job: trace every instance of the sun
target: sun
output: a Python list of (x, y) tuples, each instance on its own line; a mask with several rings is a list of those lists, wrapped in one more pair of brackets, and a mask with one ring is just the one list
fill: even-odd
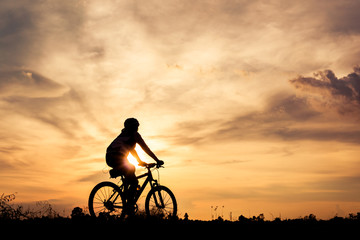
[[(145, 153), (139, 145), (137, 144), (135, 148), (135, 149), (141, 160), (146, 162), (145, 159), (146, 161)], [(127, 156), (128, 161), (132, 164), (137, 168), (140, 168), (140, 166), (139, 166), (137, 161), (136, 158), (131, 155), (131, 153), (129, 153), (128, 158)]]

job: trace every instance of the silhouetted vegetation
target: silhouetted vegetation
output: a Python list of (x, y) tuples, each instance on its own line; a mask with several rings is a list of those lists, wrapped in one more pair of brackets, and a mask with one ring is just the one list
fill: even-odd
[(345, 217), (340, 217), (336, 216), (328, 220), (322, 220), (317, 218), (314, 214), (310, 214), (304, 217), (300, 217), (295, 219), (283, 219), (277, 218), (270, 220), (265, 219), (264, 214), (259, 214), (258, 216), (248, 217), (240, 215), (236, 221), (232, 221), (226, 220), (221, 217), (211, 221), (191, 220), (189, 214), (185, 213), (183, 218), (176, 217), (171, 219), (167, 219), (157, 216), (149, 218), (144, 211), (139, 210), (136, 215), (125, 220), (121, 220), (115, 216), (107, 215), (102, 215), (95, 219), (91, 217), (86, 209), (79, 207), (75, 207), (69, 216), (62, 216), (54, 210), (52, 206), (47, 202), (38, 202), (35, 206), (26, 208), (20, 205), (14, 204), (15, 194), (6, 195), (2, 194), (0, 200), (0, 226), (7, 223), (18, 224), (25, 226), (29, 224), (39, 226), (44, 223), (56, 226), (60, 224), (68, 226), (89, 225), (95, 224), (105, 227), (117, 225), (120, 229), (127, 229), (132, 226), (137, 228), (139, 226), (151, 228), (149, 226), (159, 225), (161, 229), (175, 230), (182, 229), (186, 229), (189, 231), (199, 231), (199, 234), (209, 234), (213, 231), (223, 232), (235, 232), (240, 231), (249, 234), (253, 233), (266, 235), (267, 234), (289, 234), (295, 232), (299, 234), (317, 233), (330, 235), (335, 231), (342, 234), (349, 233), (356, 233), (360, 225), (360, 211), (356, 214), (352, 213)]
[(0, 221), (19, 220), (23, 220), (34, 219), (45, 218), (50, 219), (61, 218), (60, 214), (56, 212), (53, 208), (51, 204), (46, 201), (38, 201), (34, 206), (25, 208), (21, 205), (16, 205), (11, 203), (15, 200), (15, 194), (10, 194), (8, 195), (2, 194), (0, 198)]

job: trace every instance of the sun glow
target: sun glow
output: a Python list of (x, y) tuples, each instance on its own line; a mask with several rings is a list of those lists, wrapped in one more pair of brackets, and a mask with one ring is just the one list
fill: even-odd
[[(137, 144), (135, 148), (136, 151), (138, 155), (142, 161), (145, 161), (146, 157), (145, 158), (145, 153), (139, 145)], [(130, 154), (132, 153), (129, 153), (128, 158), (127, 156), (128, 161), (132, 164), (137, 168), (140, 168), (140, 166), (139, 166), (137, 161), (135, 157)]]

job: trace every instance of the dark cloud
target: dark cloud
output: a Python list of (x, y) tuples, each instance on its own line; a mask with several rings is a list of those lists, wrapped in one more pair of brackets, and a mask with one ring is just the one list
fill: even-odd
[[(88, 111), (88, 106), (82, 101), (80, 95), (74, 90), (72, 89), (60, 96), (50, 97), (35, 97), (12, 96), (4, 98), (3, 101), (7, 104), (2, 108), (9, 113), (16, 113), (26, 118), (34, 119), (43, 123), (48, 126), (51, 126), (63, 133), (68, 137), (73, 138), (82, 135), (86, 135), (87, 133), (82, 124), (87, 121), (104, 131), (108, 130), (97, 121), (95, 116)], [(80, 118), (83, 121), (79, 121)]]
[(342, 142), (355, 143), (360, 144), (360, 129), (356, 129), (352, 128), (345, 129), (327, 128), (323, 129), (319, 128), (320, 129), (314, 128), (298, 128), (295, 127), (291, 128), (283, 128), (268, 132), (273, 136), (279, 136), (285, 140), (303, 140), (326, 141), (335, 141)]
[(70, 106), (77, 105), (72, 96), (70, 88), (64, 86), (31, 70), (10, 70), (8, 71), (0, 71), (0, 96), (3, 104), (0, 110), (7, 114), (16, 113), (28, 118), (36, 119), (44, 123), (55, 127), (70, 136), (72, 136), (71, 132), (79, 128), (78, 121), (69, 116), (69, 109), (76, 110)]
[(241, 115), (223, 123), (221, 128), (216, 131), (215, 135), (220, 139), (245, 140), (263, 139), (272, 138), (283, 138), (287, 137), (283, 133), (288, 131), (289, 129), (293, 130), (293, 124), (303, 125), (303, 126), (312, 121), (313, 121), (321, 116), (321, 114), (312, 108), (307, 101), (307, 99), (282, 93), (280, 93), (273, 96), (268, 99), (268, 104), (264, 111), (256, 111), (245, 115)]
[(256, 1), (236, 0), (221, 2), (214, 1), (210, 2), (204, 1), (198, 2), (189, 0), (175, 1), (167, 5), (157, 1), (148, 1), (145, 3), (133, 2), (132, 8), (135, 19), (142, 23), (147, 31), (153, 35), (167, 36), (176, 34), (180, 34), (183, 38), (184, 41), (190, 40), (195, 36), (197, 32), (203, 33), (209, 31), (220, 31), (224, 24), (232, 24), (235, 22), (244, 22), (248, 14), (248, 10), (253, 6)]
[(360, 1), (344, 0), (346, 1), (322, 1), (323, 6), (327, 11), (326, 19), (325, 19), (329, 29), (335, 33), (340, 34), (338, 33), (345, 34), (360, 34), (360, 25), (358, 24), (360, 21), (360, 16), (358, 13), (358, 9), (360, 9)]
[(13, 65), (21, 66), (28, 60), (28, 56), (32, 53), (38, 33), (35, 29), (36, 29), (36, 23), (38, 15), (33, 12), (31, 7), (22, 6), (9, 3), (12, 1), (2, 1), (1, 4), (2, 6), (0, 10), (0, 49), (1, 53), (0, 58), (0, 64)]
[[(231, 119), (225, 119), (207, 122), (203, 121), (181, 123), (178, 127), (177, 134), (166, 138), (176, 144), (185, 145), (189, 144), (194, 145), (198, 145), (205, 144), (216, 141), (245, 141), (262, 140), (296, 141), (301, 140), (324, 141), (334, 141), (360, 144), (360, 128), (351, 121), (341, 127), (333, 127), (337, 120), (330, 119), (326, 111), (322, 112), (318, 109), (314, 108), (311, 101), (306, 97), (291, 95), (284, 93), (279, 93), (268, 98), (268, 103), (263, 111), (254, 111), (247, 114), (239, 115)], [(339, 92), (344, 93), (348, 92), (344, 90)]]
[[(324, 37), (325, 32), (327, 36), (332, 35), (332, 37), (341, 35), (356, 34), (360, 34), (360, 27), (358, 23), (360, 19), (358, 12), (360, 5), (360, 1), (346, 0), (342, 1), (334, 0), (301, 1), (288, 1), (285, 0), (281, 1), (270, 1), (262, 4), (268, 4), (266, 10), (270, 9), (274, 11), (264, 12), (259, 18), (266, 16), (268, 21), (276, 23), (276, 25), (288, 31), (298, 30), (313, 31), (313, 34), (319, 37)], [(282, 13), (280, 14), (273, 14), (277, 11)]]
[(25, 67), (36, 65), (43, 56), (51, 54), (52, 51), (60, 49), (65, 50), (71, 48), (74, 44), (78, 45), (82, 35), (84, 24), (84, 10), (83, 6), (75, 1), (68, 2), (48, 1), (37, 0), (31, 1), (22, 0), (18, 1), (2, 0), (0, 11), (0, 66), (10, 66)]
[[(328, 115), (326, 111), (321, 112), (320, 109), (314, 108), (312, 103), (308, 98), (295, 96), (294, 95), (286, 96), (280, 94), (274, 96), (269, 99), (267, 108), (261, 112), (256, 112), (240, 116), (222, 124), (224, 127), (216, 132), (216, 135), (221, 138), (237, 140), (258, 139), (277, 139), (289, 141), (300, 140), (327, 141), (331, 141), (346, 142), (360, 144), (360, 128), (350, 120), (350, 123), (345, 119), (339, 120), (349, 123), (341, 127), (332, 127), (335, 123)], [(343, 90), (344, 94), (348, 91)]]
[(290, 83), (294, 85), (298, 89), (304, 92), (316, 94), (322, 97), (319, 101), (325, 103), (321, 106), (326, 106), (335, 109), (340, 113), (345, 114), (355, 114), (359, 116), (360, 112), (359, 110), (360, 104), (360, 67), (355, 67), (353, 72), (342, 78), (337, 78), (334, 73), (330, 70), (326, 70), (321, 72), (316, 73), (314, 77), (303, 77), (301, 76), (295, 79), (290, 80)]
[(8, 96), (18, 96), (34, 98), (43, 97), (51, 97), (58, 96), (68, 91), (68, 88), (52, 80), (45, 77), (40, 74), (30, 70), (5, 70), (1, 71), (0, 69), (0, 97), (4, 98)]
[[(238, 116), (233, 119), (222, 124), (224, 128), (217, 132), (221, 135), (227, 135), (246, 139), (247, 138), (252, 136), (257, 137), (265, 137), (274, 132), (289, 126), (294, 122), (303, 123), (310, 121), (321, 114), (310, 107), (306, 99), (298, 97), (294, 95), (289, 95), (284, 93), (280, 93), (268, 98), (267, 105), (263, 111), (257, 111), (247, 114)], [(237, 128), (240, 131), (236, 131)], [(250, 133), (250, 136), (247, 134)]]

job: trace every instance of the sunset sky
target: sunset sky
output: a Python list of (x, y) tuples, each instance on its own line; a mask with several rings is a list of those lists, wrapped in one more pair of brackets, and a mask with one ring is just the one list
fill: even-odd
[[(187, 212), (190, 219), (211, 219), (212, 207), (218, 206), (217, 215), (223, 212), (224, 218), (229, 219), (229, 212), (235, 218), (242, 214), (247, 217), (263, 213), (268, 221), (276, 217), (293, 218), (313, 214), (323, 219), (360, 212), (360, 0), (247, 0), (209, 1), (183, 0), (156, 1), (76, 0), (0, 0), (0, 194), (16, 193), (16, 203), (33, 203), (37, 201), (48, 201), (59, 209), (69, 211), (75, 206), (86, 207), (90, 191), (98, 182), (109, 180), (108, 170), (104, 158), (106, 148), (120, 132), (127, 117), (136, 117), (140, 123), (139, 132), (156, 155), (165, 162), (165, 168), (160, 169), (160, 183), (172, 189), (178, 201), (180, 218)], [(147, 163), (153, 160), (141, 153)]]

